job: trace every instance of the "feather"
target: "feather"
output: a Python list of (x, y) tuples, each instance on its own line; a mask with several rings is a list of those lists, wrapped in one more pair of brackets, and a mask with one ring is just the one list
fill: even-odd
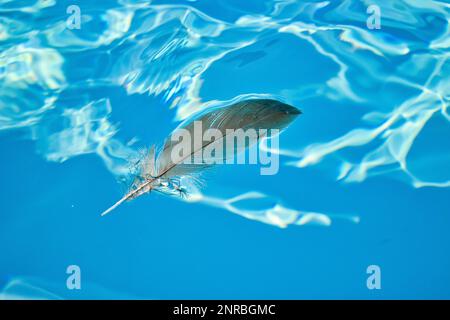
[[(162, 148), (156, 156), (155, 146), (151, 147), (140, 163), (139, 173), (135, 177), (127, 194), (111, 207), (101, 214), (103, 216), (110, 212), (125, 201), (130, 200), (153, 190), (167, 194), (177, 194), (184, 196), (185, 192), (180, 179), (187, 177), (192, 177), (215, 164), (205, 154), (206, 150), (217, 150), (221, 147), (226, 146), (222, 150), (221, 160), (224, 162), (240, 153), (258, 141), (270, 130), (276, 129), (283, 130), (301, 113), (297, 108), (275, 100), (265, 99), (252, 99), (239, 102), (227, 107), (214, 108), (201, 113), (185, 121), (166, 139)], [(257, 139), (248, 141), (244, 144), (236, 146), (231, 150), (226, 147), (227, 137), (232, 131), (254, 129), (257, 134)], [(193, 138), (190, 144), (190, 153), (173, 158), (174, 149), (180, 142), (171, 138), (183, 132), (188, 132)], [(204, 132), (208, 129), (215, 129), (218, 135), (208, 141), (195, 137), (198, 132)], [(213, 158), (217, 161), (217, 155)]]

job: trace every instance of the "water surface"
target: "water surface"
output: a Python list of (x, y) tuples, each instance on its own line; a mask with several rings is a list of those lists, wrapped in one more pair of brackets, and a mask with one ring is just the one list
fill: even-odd
[[(129, 0), (105, 1), (0, 0), (0, 188), (0, 283), (4, 296), (32, 298), (239, 298), (365, 298), (450, 298), (449, 249), (450, 121), (449, 5), (443, 1), (273, 1), (133, 1)], [(105, 218), (98, 215), (123, 195), (124, 187), (116, 182), (129, 172), (129, 161), (141, 147), (160, 142), (184, 119), (207, 107), (250, 97), (276, 98), (299, 108), (304, 112), (280, 138), (280, 172), (274, 176), (260, 176), (259, 166), (225, 166), (215, 171), (196, 201), (185, 202), (154, 194), (132, 201)], [(82, 269), (82, 290), (66, 289), (66, 267), (77, 264)], [(382, 268), (382, 290), (368, 290), (366, 268), (374, 264)], [(381, 11), (381, 29), (369, 29), (367, 8), (375, 3)], [(81, 14), (80, 30), (67, 28), (71, 5), (77, 5)]]

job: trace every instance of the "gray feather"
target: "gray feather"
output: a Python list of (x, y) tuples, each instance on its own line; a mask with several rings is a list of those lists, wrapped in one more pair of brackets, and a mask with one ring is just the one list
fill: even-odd
[[(203, 157), (205, 149), (224, 146), (223, 162), (250, 147), (251, 143), (231, 150), (226, 145), (227, 130), (246, 130), (251, 128), (259, 132), (263, 129), (269, 130), (276, 129), (282, 132), (301, 112), (296, 108), (275, 100), (265, 99), (254, 99), (238, 102), (230, 106), (207, 110), (185, 121), (166, 139), (162, 149), (155, 158), (154, 146), (149, 150), (148, 155), (142, 162), (141, 171), (138, 176), (133, 182), (129, 192), (113, 206), (101, 215), (106, 214), (126, 200), (133, 199), (154, 189), (164, 193), (164, 190), (179, 190), (182, 195), (182, 186), (178, 185), (168, 186), (180, 177), (192, 176), (213, 165)], [(211, 141), (197, 141), (192, 141), (191, 152), (176, 161), (172, 159), (172, 151), (179, 141), (172, 141), (171, 137), (180, 129), (187, 130), (193, 137), (196, 120), (204, 133), (207, 129), (217, 129), (221, 134), (221, 138)], [(191, 160), (187, 165), (184, 160)]]

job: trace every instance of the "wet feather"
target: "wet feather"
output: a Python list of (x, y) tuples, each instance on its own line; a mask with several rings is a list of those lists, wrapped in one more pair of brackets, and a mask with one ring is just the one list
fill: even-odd
[[(125, 201), (134, 199), (153, 190), (166, 194), (173, 195), (186, 196), (186, 191), (181, 182), (183, 178), (191, 178), (195, 180), (201, 172), (213, 165), (208, 159), (203, 157), (205, 148), (213, 148), (218, 144), (223, 143), (230, 129), (235, 130), (241, 129), (246, 130), (251, 128), (259, 132), (263, 129), (270, 130), (274, 129), (283, 130), (301, 113), (297, 108), (275, 100), (267, 99), (252, 99), (239, 102), (227, 107), (223, 107), (207, 110), (185, 121), (166, 139), (162, 149), (156, 155), (156, 149), (153, 145), (139, 163), (139, 169), (131, 185), (129, 192), (111, 207), (100, 215), (106, 215)], [(172, 150), (179, 142), (170, 138), (177, 130), (182, 129), (189, 131), (194, 136), (195, 122), (201, 125), (202, 133), (209, 129), (216, 129), (220, 131), (221, 138), (210, 141), (193, 142), (191, 153), (180, 159), (172, 160)], [(223, 153), (223, 162), (251, 146), (248, 144), (227, 152)], [(192, 162), (188, 164), (184, 163), (187, 158), (191, 158)], [(263, 137), (258, 135), (258, 139)]]

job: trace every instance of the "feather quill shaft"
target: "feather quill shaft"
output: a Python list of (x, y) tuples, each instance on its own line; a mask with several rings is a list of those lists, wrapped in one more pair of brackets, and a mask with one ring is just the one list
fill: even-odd
[[(162, 176), (175, 166), (175, 163), (174, 165), (170, 167), (164, 171), (157, 177), (151, 179), (143, 183), (136, 189), (131, 191), (109, 208), (102, 213), (101, 216), (103, 216), (107, 214), (113, 210), (125, 201), (131, 198), (140, 191), (150, 186), (153, 181), (158, 178)], [(181, 162), (188, 158), (188, 157), (192, 155), (186, 155), (186, 157), (182, 158)], [(200, 149), (194, 152), (195, 153), (202, 149)], [(209, 142), (212, 143), (216, 141), (214, 141)]]
[[(189, 177), (211, 165), (203, 163), (186, 165), (184, 161), (195, 156), (209, 146), (221, 143), (228, 134), (228, 130), (251, 129), (277, 129), (281, 130), (287, 127), (301, 112), (294, 107), (275, 100), (265, 99), (252, 99), (239, 102), (227, 107), (223, 107), (210, 110), (183, 122), (175, 131), (182, 129), (195, 133), (195, 122), (200, 123), (203, 129), (214, 129), (219, 130), (221, 134), (220, 138), (199, 143), (195, 140), (193, 151), (173, 162), (172, 152), (177, 143), (168, 138), (165, 142), (163, 148), (156, 156), (154, 147), (151, 148), (141, 164), (141, 172), (135, 179), (129, 192), (112, 206), (101, 214), (101, 217), (109, 213), (127, 200), (133, 199), (152, 190), (161, 191), (162, 186), (167, 187), (174, 177)], [(242, 150), (233, 150), (231, 156)], [(249, 147), (244, 145), (243, 149)], [(231, 155), (226, 154), (224, 158)], [(181, 186), (179, 188), (181, 194)]]

